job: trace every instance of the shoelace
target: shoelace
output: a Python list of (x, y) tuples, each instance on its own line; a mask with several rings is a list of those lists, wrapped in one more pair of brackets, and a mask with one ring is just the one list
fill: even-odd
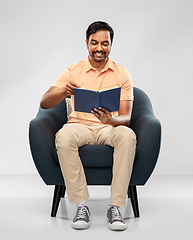
[(112, 216), (112, 221), (117, 220), (123, 221), (121, 214), (118, 208), (119, 207), (115, 207), (115, 206), (111, 208)]
[(87, 217), (88, 212), (85, 206), (82, 206), (78, 207), (78, 212), (76, 218), (77, 219), (86, 219), (86, 215)]

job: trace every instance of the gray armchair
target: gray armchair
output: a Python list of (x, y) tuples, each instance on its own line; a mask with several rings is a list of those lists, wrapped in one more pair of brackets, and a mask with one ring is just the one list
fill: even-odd
[[(51, 214), (52, 218), (56, 216), (61, 197), (64, 197), (65, 193), (65, 183), (61, 171), (55, 147), (55, 134), (67, 121), (67, 110), (66, 101), (62, 100), (59, 104), (52, 108), (45, 110), (40, 108), (36, 117), (30, 122), (29, 129), (29, 141), (32, 155), (36, 168), (46, 185), (55, 185)], [(132, 174), (128, 190), (128, 196), (131, 200), (134, 216), (139, 218), (139, 210), (136, 186), (144, 185), (152, 174), (158, 158), (160, 148), (161, 136), (161, 125), (158, 119), (154, 115), (150, 99), (142, 90), (134, 87), (134, 101), (132, 117), (129, 127), (133, 129), (137, 137), (137, 145), (136, 152)], [(86, 145), (78, 149), (83, 164), (88, 185), (110, 185), (112, 177), (113, 153), (113, 148), (105, 145)]]

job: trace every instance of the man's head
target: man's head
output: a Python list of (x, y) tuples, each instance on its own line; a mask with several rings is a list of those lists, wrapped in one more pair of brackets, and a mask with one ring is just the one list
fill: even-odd
[(101, 30), (105, 31), (109, 31), (111, 40), (111, 44), (112, 44), (114, 35), (114, 32), (112, 28), (108, 23), (100, 21), (95, 21), (97, 22), (92, 22), (94, 23), (90, 24), (86, 32), (86, 38), (88, 42), (89, 40), (90, 35), (97, 32), (97, 31), (101, 31)]
[(86, 43), (89, 53), (89, 58), (91, 62), (91, 63), (98, 62), (102, 62), (108, 59), (108, 56), (110, 52), (113, 40), (114, 33), (112, 28), (106, 23), (101, 21), (99, 21), (91, 24), (88, 28), (86, 32)]

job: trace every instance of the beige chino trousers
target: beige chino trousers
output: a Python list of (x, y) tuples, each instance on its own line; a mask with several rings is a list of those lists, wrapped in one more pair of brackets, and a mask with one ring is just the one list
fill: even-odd
[(89, 198), (88, 188), (84, 171), (78, 152), (78, 148), (84, 145), (89, 145), (99, 144), (108, 145), (114, 147), (113, 166), (113, 176), (111, 186), (111, 196), (108, 204), (124, 207), (126, 199), (128, 187), (131, 175), (135, 153), (136, 145), (136, 137), (134, 132), (129, 128), (125, 126), (119, 126), (115, 127), (108, 125), (99, 124), (87, 125), (76, 123), (70, 123), (64, 125), (56, 134), (56, 147), (61, 169), (64, 179), (69, 200), (70, 203), (76, 203), (84, 201)]

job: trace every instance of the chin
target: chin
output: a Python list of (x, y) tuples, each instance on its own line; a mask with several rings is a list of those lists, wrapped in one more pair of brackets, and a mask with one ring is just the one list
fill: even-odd
[(101, 62), (106, 60), (108, 57), (106, 56), (102, 58), (97, 58), (92, 56), (92, 59), (97, 62)]
[(97, 62), (101, 62), (105, 60), (106, 59), (92, 59)]

